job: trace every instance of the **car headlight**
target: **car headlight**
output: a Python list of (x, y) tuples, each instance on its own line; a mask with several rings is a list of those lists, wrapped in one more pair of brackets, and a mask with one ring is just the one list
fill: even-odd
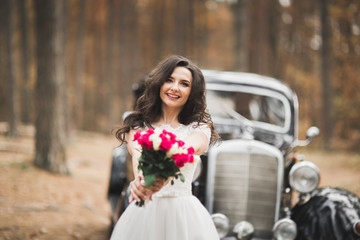
[(220, 239), (224, 237), (228, 234), (229, 228), (229, 220), (224, 214), (218, 213), (214, 213), (216, 214), (212, 214), (211, 216), (216, 228)]
[(254, 232), (254, 228), (252, 224), (250, 222), (244, 221), (240, 221), (234, 226), (233, 231), (238, 239), (251, 239), (252, 236)]
[(274, 238), (277, 240), (293, 240), (295, 239), (297, 234), (297, 230), (295, 222), (293, 220), (289, 219), (285, 218), (287, 219), (282, 219), (275, 223), (273, 230)]
[(301, 193), (308, 193), (316, 189), (319, 183), (320, 177), (319, 170), (316, 165), (308, 161), (302, 161), (297, 163), (291, 168), (289, 176), (289, 182), (292, 187), (297, 191)]

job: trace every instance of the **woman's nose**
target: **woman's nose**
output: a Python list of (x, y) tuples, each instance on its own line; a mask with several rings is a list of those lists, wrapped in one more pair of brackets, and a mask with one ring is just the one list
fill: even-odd
[(174, 90), (178, 90), (179, 88), (179, 86), (177, 82), (175, 82), (171, 85), (171, 89)]

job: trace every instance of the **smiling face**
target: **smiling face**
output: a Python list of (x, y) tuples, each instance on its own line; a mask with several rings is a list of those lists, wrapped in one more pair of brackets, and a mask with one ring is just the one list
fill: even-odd
[(167, 107), (180, 109), (184, 106), (188, 99), (191, 91), (192, 81), (192, 76), (191, 71), (184, 67), (176, 67), (169, 78), (163, 84), (160, 89), (160, 97), (163, 103), (163, 107)]

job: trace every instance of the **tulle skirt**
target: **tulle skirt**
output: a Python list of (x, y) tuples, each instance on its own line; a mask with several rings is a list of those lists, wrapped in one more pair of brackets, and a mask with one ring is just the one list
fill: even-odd
[(215, 227), (208, 212), (196, 197), (192, 196), (184, 196), (182, 197), (155, 198), (151, 201), (146, 202), (145, 207), (139, 207), (132, 203), (121, 216), (117, 223), (111, 236), (111, 240), (218, 240), (219, 238)]

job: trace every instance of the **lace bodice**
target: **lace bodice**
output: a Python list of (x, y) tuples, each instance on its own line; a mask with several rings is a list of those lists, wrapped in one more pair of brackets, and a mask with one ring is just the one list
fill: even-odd
[[(174, 179), (174, 183), (172, 186), (171, 182), (164, 186), (160, 191), (153, 195), (155, 197), (173, 197), (186, 196), (191, 195), (191, 185), (192, 181), (196, 168), (200, 161), (195, 161), (192, 163), (188, 163), (183, 166), (180, 170), (182, 174), (183, 174), (185, 178), (185, 182), (182, 182), (178, 179)], [(194, 131), (200, 131), (204, 133), (210, 141), (211, 132), (207, 125), (202, 125), (198, 126), (194, 123), (187, 125), (179, 125), (178, 127), (174, 128), (167, 124), (164, 124), (160, 126), (153, 126), (156, 128), (165, 129), (175, 134), (178, 139), (184, 140), (191, 135)]]

